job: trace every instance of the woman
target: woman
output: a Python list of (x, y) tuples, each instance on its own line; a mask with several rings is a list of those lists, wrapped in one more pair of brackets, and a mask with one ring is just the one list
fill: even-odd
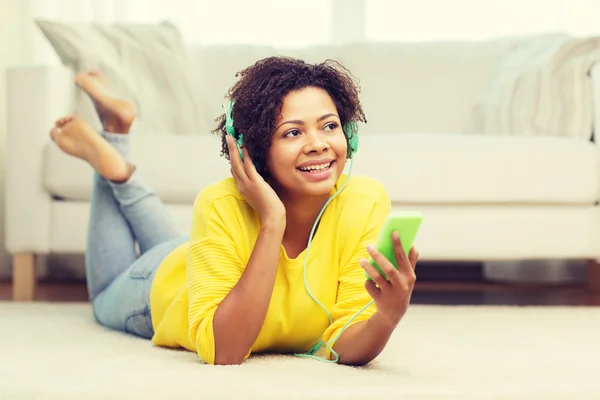
[[(231, 112), (220, 117), (216, 133), (222, 137), (222, 154), (230, 160), (232, 176), (203, 189), (194, 202), (190, 238), (179, 235), (157, 196), (141, 183), (138, 173), (129, 159), (129, 129), (136, 111), (131, 104), (108, 95), (105, 79), (97, 73), (79, 73), (76, 83), (92, 97), (104, 129), (99, 135), (77, 116), (60, 119), (49, 135), (63, 151), (87, 161), (95, 170), (86, 261), (87, 285), (96, 320), (104, 326), (152, 339), (154, 345), (194, 350), (208, 364), (240, 364), (253, 352), (299, 353), (311, 356), (326, 342), (330, 360), (349, 365), (364, 365), (378, 356), (407, 310), (415, 279), (414, 270), (419, 254), (413, 249), (406, 256), (396, 234), (393, 238), (397, 251), (398, 270), (371, 246), (390, 210), (390, 200), (381, 184), (370, 178), (343, 175), (347, 159), (353, 155), (352, 123), (365, 120), (356, 88), (350, 76), (334, 61), (313, 65), (285, 57), (269, 57), (240, 72), (241, 77), (230, 90)], [(390, 279), (386, 280), (365, 259), (371, 255)], [(373, 279), (365, 281), (365, 271)]]

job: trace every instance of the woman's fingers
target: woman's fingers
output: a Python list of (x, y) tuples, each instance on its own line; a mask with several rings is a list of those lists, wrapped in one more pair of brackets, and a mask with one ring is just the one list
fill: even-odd
[(234, 167), (233, 153), (234, 153), (231, 148), (231, 142), (229, 136), (228, 137), (227, 135), (226, 140), (228, 147), (229, 156), (230, 160), (230, 170), (231, 174), (239, 185), (240, 179)]
[(412, 269), (414, 270), (416, 266), (419, 256), (419, 252), (413, 247), (412, 246), (408, 256)]
[(382, 294), (381, 289), (377, 287), (375, 282), (371, 280), (367, 280), (365, 283), (365, 287), (370, 296), (375, 300), (378, 301), (380, 297)]
[(253, 179), (259, 176), (252, 159), (249, 154), (246, 148), (242, 146), (242, 151), (244, 155), (244, 159), (243, 163), (245, 170), (247, 174), (250, 179)]
[(239, 185), (240, 180), (239, 175), (238, 177), (234, 169), (232, 168), (230, 168), (230, 171), (233, 178), (234, 176), (234, 178)]
[(399, 284), (399, 279), (398, 272), (392, 263), (381, 253), (372, 245), (368, 245), (367, 250), (379, 268), (380, 268), (387, 278), (387, 279), (392, 285)]
[(402, 245), (401, 240), (397, 231), (392, 232), (392, 239), (396, 261), (398, 265), (399, 270), (402, 272), (408, 272), (413, 270), (413, 266), (412, 266), (408, 256), (404, 250)]
[(381, 289), (389, 285), (389, 283), (378, 270), (365, 259), (361, 258), (359, 261), (360, 266), (361, 266), (376, 285)]
[(238, 181), (239, 182), (247, 177), (237, 146), (236, 142), (230, 135), (226, 135), (226, 141), (228, 145), (229, 155), (230, 160), (231, 164), (232, 172)]

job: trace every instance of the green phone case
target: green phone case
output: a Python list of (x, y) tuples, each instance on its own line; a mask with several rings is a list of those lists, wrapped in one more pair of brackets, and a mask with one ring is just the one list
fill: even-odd
[[(408, 255), (420, 227), (423, 218), (422, 213), (410, 211), (397, 211), (389, 214), (385, 221), (383, 226), (379, 234), (376, 246), (377, 250), (384, 255), (398, 270), (398, 265), (396, 260), (392, 238), (393, 231), (398, 231), (404, 252)], [(375, 267), (386, 279), (388, 279), (385, 274), (371, 257), (369, 257), (369, 263)], [(365, 277), (369, 280), (371, 280), (370, 276), (365, 272)]]

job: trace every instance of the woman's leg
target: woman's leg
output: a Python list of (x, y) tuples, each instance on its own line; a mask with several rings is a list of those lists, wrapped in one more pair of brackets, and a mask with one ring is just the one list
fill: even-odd
[[(154, 334), (149, 303), (151, 286), (158, 268), (169, 253), (186, 241), (187, 237), (180, 235), (162, 203), (155, 193), (141, 182), (138, 171), (134, 171), (125, 182), (120, 183), (104, 180), (139, 245), (141, 256), (136, 260), (122, 273), (115, 277), (112, 281), (93, 301), (95, 311), (100, 321), (106, 326), (150, 339)], [(128, 160), (129, 136), (105, 132), (101, 135)], [(95, 229), (90, 235), (97, 233)], [(90, 270), (96, 267), (90, 265)], [(99, 264), (97, 268), (103, 268)]]
[[(188, 239), (179, 234), (160, 199), (147, 187), (140, 182), (139, 172), (135, 171), (125, 182), (116, 183), (101, 177), (97, 180), (98, 191), (108, 191), (118, 212), (122, 214), (120, 218), (126, 221), (140, 248), (141, 256), (128, 264), (125, 269), (110, 277), (110, 283), (91, 301), (98, 319), (103, 325), (147, 338), (152, 338), (153, 332), (149, 302), (150, 292), (155, 273), (166, 256), (177, 247)], [(90, 248), (94, 248), (94, 242), (103, 241), (119, 249), (113, 238), (104, 237), (113, 232), (111, 219), (106, 218), (106, 210), (98, 206), (94, 211), (98, 211), (95, 226), (90, 226)], [(129, 135), (102, 132), (102, 136), (128, 161), (129, 155)], [(106, 260), (96, 255), (88, 261), (88, 270), (96, 271), (104, 269)], [(104, 208), (110, 204), (105, 201)]]
[[(109, 133), (98, 134), (80, 118), (70, 117), (58, 121), (51, 133), (53, 139), (63, 151), (89, 162), (95, 168), (86, 253), (86, 276), (89, 294), (95, 316), (99, 323), (108, 327), (146, 337), (152, 337), (152, 328), (149, 304), (149, 297), (152, 280), (157, 269), (166, 255), (187, 239), (178, 234), (159, 199), (139, 182), (138, 175), (127, 161), (129, 154), (128, 135)], [(142, 252), (141, 258), (136, 255), (136, 238)]]
[[(90, 224), (88, 234), (88, 247), (89, 251), (88, 272), (94, 279), (89, 285), (92, 298), (103, 290), (108, 284), (137, 258), (134, 246), (133, 253), (135, 258), (131, 259), (131, 244), (137, 242), (142, 255), (155, 246), (181, 237), (165, 207), (155, 193), (140, 181), (138, 172), (134, 171), (125, 182), (117, 183), (106, 179), (96, 171), (94, 178), (94, 191), (91, 204)], [(125, 160), (129, 159), (129, 135), (104, 132), (100, 133), (119, 153)], [(128, 256), (122, 258), (122, 262), (117, 263), (105, 256), (107, 248)], [(105, 267), (110, 264), (115, 265), (114, 271)], [(125, 231), (126, 227), (130, 237), (124, 240)]]
[(56, 122), (56, 126), (51, 132), (51, 137), (64, 152), (89, 162), (95, 169), (93, 180), (92, 197), (90, 203), (90, 215), (86, 251), (86, 276), (90, 300), (92, 300), (109, 285), (112, 280), (132, 264), (137, 259), (135, 238), (128, 223), (120, 211), (119, 206), (112, 194), (112, 190), (107, 181), (106, 176), (110, 179), (119, 179), (129, 174), (127, 165), (119, 152), (82, 120), (76, 117), (67, 117)]
[[(162, 203), (155, 193), (143, 184), (139, 178), (139, 173), (135, 170), (132, 176), (130, 172), (125, 179), (114, 179), (109, 177), (107, 181), (117, 202), (119, 203), (120, 209), (127, 220), (139, 244), (141, 254), (158, 244), (179, 236), (172, 220)], [(130, 102), (112, 95), (106, 78), (97, 71), (91, 71), (76, 74), (76, 84), (89, 95), (93, 103), (104, 128), (101, 134), (117, 151), (131, 169), (129, 148), (130, 144), (129, 130), (135, 116), (135, 108)], [(124, 183), (115, 183), (120, 180)]]
[[(175, 226), (174, 222), (159, 198), (151, 189), (142, 183), (138, 171), (134, 170), (130, 177), (124, 182), (107, 181), (113, 196), (119, 206), (120, 210), (129, 224), (138, 243), (142, 254), (157, 245), (174, 239), (181, 236)], [(128, 160), (129, 135), (117, 134), (105, 132), (101, 134)]]
[(171, 252), (186, 241), (187, 237), (177, 237), (177, 238), (158, 244), (143, 254), (113, 280), (92, 302), (94, 313), (98, 321), (104, 326), (136, 335), (150, 340), (154, 333), (150, 307), (150, 292), (155, 275), (164, 258)]
[[(79, 74), (77, 83), (90, 94), (105, 128), (120, 129), (123, 134), (104, 132), (99, 135), (88, 125), (80, 119), (71, 117), (57, 121), (56, 128), (52, 130), (51, 136), (63, 151), (86, 161), (92, 165), (95, 171), (86, 257), (86, 271), (89, 294), (97, 320), (104, 325), (147, 337), (152, 334), (149, 304), (149, 292), (154, 273), (166, 255), (185, 240), (179, 235), (160, 200), (147, 188), (140, 183), (137, 175), (129, 161), (129, 138), (127, 134), (134, 115), (133, 107), (129, 103), (105, 95), (97, 76)], [(138, 260), (135, 247), (137, 239), (142, 255)]]

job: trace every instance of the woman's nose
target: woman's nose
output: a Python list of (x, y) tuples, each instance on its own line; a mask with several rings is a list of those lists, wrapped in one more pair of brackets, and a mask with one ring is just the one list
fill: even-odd
[(319, 131), (315, 133), (311, 133), (306, 135), (307, 139), (307, 143), (305, 149), (309, 152), (321, 152), (326, 150), (330, 147), (327, 141)]

